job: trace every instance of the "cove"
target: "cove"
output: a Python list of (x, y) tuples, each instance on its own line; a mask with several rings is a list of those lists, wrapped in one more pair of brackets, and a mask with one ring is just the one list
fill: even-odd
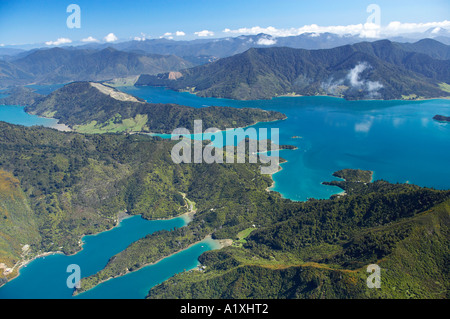
[[(374, 171), (374, 179), (383, 179), (393, 183), (411, 183), (421, 186), (442, 189), (450, 189), (450, 171), (447, 166), (450, 161), (450, 123), (444, 123), (431, 120), (435, 114), (450, 115), (450, 100), (439, 99), (419, 101), (376, 100), (349, 101), (339, 98), (318, 96), (314, 97), (279, 97), (268, 100), (257, 100), (243, 101), (213, 98), (203, 98), (187, 92), (176, 92), (160, 87), (124, 87), (118, 89), (144, 99), (149, 102), (176, 103), (198, 108), (208, 106), (253, 107), (282, 112), (287, 115), (288, 119), (281, 121), (255, 124), (253, 128), (278, 128), (280, 144), (296, 145), (296, 150), (280, 150), (280, 157), (287, 159), (286, 163), (281, 164), (282, 170), (273, 175), (275, 185), (271, 189), (292, 200), (303, 201), (309, 198), (325, 199), (341, 191), (335, 187), (322, 185), (322, 182), (336, 179), (331, 174), (338, 170), (346, 168), (356, 168)], [(159, 135), (167, 139), (171, 135)]]
[(122, 220), (118, 226), (110, 230), (95, 235), (83, 236), (83, 249), (74, 255), (68, 256), (61, 254), (55, 254), (35, 259), (26, 266), (20, 269), (20, 275), (0, 288), (0, 299), (67, 299), (74, 298), (83, 299), (126, 298), (140, 299), (145, 298), (150, 288), (172, 276), (176, 273), (196, 267), (199, 255), (205, 251), (217, 248), (217, 244), (211, 240), (206, 240), (187, 249), (162, 260), (158, 263), (146, 267), (122, 277), (110, 280), (82, 294), (72, 297), (73, 289), (69, 289), (65, 283), (70, 273), (66, 272), (68, 264), (79, 264), (81, 271), (81, 277), (87, 277), (104, 268), (109, 258), (123, 250), (133, 242), (149, 234), (159, 230), (169, 230), (185, 226), (187, 221), (184, 217), (180, 217), (168, 220), (159, 220), (149, 221), (135, 215)]
[[(435, 114), (450, 115), (450, 101), (441, 99), (422, 101), (350, 101), (329, 97), (280, 97), (269, 100), (241, 101), (211, 98), (201, 98), (189, 93), (182, 93), (154, 87), (127, 87), (119, 89), (151, 102), (175, 103), (196, 107), (212, 106), (255, 107), (285, 113), (288, 118), (282, 121), (255, 124), (254, 128), (278, 128), (280, 144), (296, 145), (297, 150), (282, 150), (279, 155), (288, 161), (281, 164), (282, 170), (272, 176), (276, 184), (271, 188), (286, 198), (301, 201), (311, 198), (326, 198), (341, 191), (335, 187), (321, 185), (323, 181), (333, 180), (332, 173), (337, 170), (347, 168), (374, 170), (374, 179), (384, 179), (390, 182), (410, 183), (440, 189), (450, 189), (450, 146), (450, 124), (431, 120)], [(66, 287), (66, 269), (69, 264), (79, 263), (83, 278), (103, 268), (110, 257), (124, 249), (132, 242), (155, 230), (182, 227), (184, 220), (178, 226), (170, 224), (176, 220), (148, 222), (137, 216), (122, 221), (118, 228), (93, 236), (85, 236), (83, 250), (74, 256), (53, 255), (37, 259), (21, 270), (20, 276), (0, 288), (0, 299), (11, 298), (71, 298), (72, 291)], [(202, 242), (152, 265), (118, 278), (110, 280), (74, 298), (144, 298), (151, 287), (179, 272), (195, 267), (199, 255), (204, 251), (216, 248), (213, 242)], [(53, 126), (56, 120), (38, 118), (25, 113), (20, 106), (0, 106), (0, 120), (16, 124)], [(135, 226), (126, 226), (135, 222), (139, 224), (162, 222), (155, 229), (145, 230), (141, 233), (135, 232)], [(141, 237), (121, 239), (135, 233)], [(121, 230), (125, 233), (120, 236), (110, 235)]]
[(42, 125), (48, 127), (55, 127), (59, 120), (54, 119), (44, 118), (29, 114), (24, 111), (24, 107), (20, 106), (4, 105), (0, 105), (0, 121), (8, 122), (8, 123), (26, 126)]

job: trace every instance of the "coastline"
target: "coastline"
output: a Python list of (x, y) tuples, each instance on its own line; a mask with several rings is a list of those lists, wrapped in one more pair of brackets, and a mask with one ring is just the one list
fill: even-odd
[[(126, 211), (122, 211), (117, 213), (116, 220), (116, 224), (112, 228), (93, 234), (84, 234), (80, 236), (79, 245), (79, 250), (71, 254), (67, 254), (61, 251), (52, 251), (39, 253), (29, 259), (25, 259), (18, 262), (13, 266), (8, 274), (14, 273), (16, 269), (16, 273), (13, 277), (9, 278), (7, 282), (0, 286), (0, 288), (5, 284), (19, 277), (21, 268), (25, 267), (35, 260), (47, 256), (61, 254), (59, 255), (71, 256), (75, 255), (82, 251), (84, 243), (83, 241), (83, 237), (88, 236), (95, 236), (112, 230), (119, 226), (122, 220), (136, 216), (140, 215), (129, 215)], [(177, 216), (164, 219), (153, 219), (156, 220), (168, 220), (178, 218), (183, 218), (187, 224), (191, 221), (195, 213), (191, 211)]]
[(64, 124), (57, 123), (51, 126), (50, 127), (62, 132), (71, 132), (74, 130), (72, 129), (68, 126)]
[[(93, 234), (84, 234), (80, 236), (79, 245), (79, 250), (71, 254), (67, 254), (61, 251), (52, 251), (40, 253), (29, 259), (25, 259), (18, 262), (12, 267), (11, 273), (17, 266), (17, 272), (15, 276), (9, 278), (7, 282), (17, 278), (20, 274), (20, 270), (35, 260), (47, 256), (59, 254), (67, 256), (72, 256), (82, 251), (84, 242), (82, 241), (83, 237), (88, 236), (94, 236), (99, 234), (105, 232), (109, 231), (119, 226), (121, 221), (127, 218), (134, 216), (135, 215), (130, 215), (125, 212), (118, 212), (116, 219), (116, 224), (110, 229), (106, 230)], [(0, 289), (2, 286), (0, 284)]]
[[(287, 160), (283, 161), (285, 162), (279, 164), (278, 167), (279, 169), (277, 171), (270, 174), (272, 179), (272, 183), (270, 187), (269, 185), (266, 189), (267, 192), (272, 192), (270, 191), (276, 192), (272, 189), (275, 187), (275, 182), (273, 178), (273, 175), (283, 170), (283, 167), (280, 165), (287, 162)], [(279, 192), (278, 192), (281, 196), (282, 198), (286, 198)]]
[(48, 127), (51, 128), (56, 129), (56, 130), (64, 132), (70, 132), (74, 130), (65, 124), (59, 123), (59, 120), (55, 118), (43, 116), (39, 116), (25, 111), (27, 114), (34, 115), (38, 116), (38, 117), (48, 119), (57, 121), (56, 123)]
[(99, 285), (113, 279), (117, 278), (122, 277), (130, 273), (138, 271), (148, 266), (154, 265), (163, 260), (188, 249), (198, 244), (203, 243), (210, 245), (211, 250), (221, 249), (230, 245), (231, 245), (232, 241), (231, 239), (222, 239), (218, 240), (212, 239), (212, 235), (208, 234), (205, 238), (199, 241), (193, 243), (189, 245), (184, 248), (170, 254), (166, 256), (162, 257), (155, 261), (147, 264), (145, 264), (138, 268), (132, 271), (130, 271), (127, 269), (125, 273), (119, 275), (114, 277), (110, 277), (104, 280), (98, 282), (95, 286), (88, 290), (80, 292), (78, 293), (76, 289), (72, 295), (72, 296), (76, 296), (85, 292), (89, 291), (93, 289)]
[(313, 95), (300, 95), (295, 93), (291, 94), (287, 93), (279, 95), (266, 98), (256, 99), (239, 99), (223, 97), (208, 96), (208, 97), (203, 96), (199, 95), (200, 91), (195, 91), (183, 89), (177, 90), (172, 89), (166, 86), (144, 85), (133, 85), (138, 88), (141, 87), (157, 87), (162, 88), (176, 92), (183, 93), (187, 93), (191, 94), (200, 98), (212, 98), (225, 100), (240, 101), (256, 101), (261, 100), (261, 101), (274, 99), (278, 98), (295, 97), (293, 98), (300, 97), (327, 97), (341, 99), (348, 101), (420, 101), (437, 100), (441, 99), (445, 100), (449, 100), (450, 96), (439, 97), (429, 98), (407, 99), (367, 99), (349, 100), (344, 98), (340, 96), (321, 94)]
[[(130, 132), (129, 134), (139, 134), (153, 136), (159, 137), (165, 139), (171, 139), (173, 135), (174, 136), (180, 136), (187, 137), (187, 135), (191, 135), (190, 136), (189, 138), (193, 139), (192, 136), (202, 134), (202, 139), (204, 134), (212, 134), (223, 133), (229, 131), (241, 129), (246, 129), (259, 124), (266, 123), (271, 123), (288, 119), (288, 118), (285, 114), (285, 117), (281, 119), (276, 119), (268, 121), (263, 121), (255, 122), (244, 127), (228, 128), (220, 130), (220, 129), (213, 132), (206, 133), (204, 132), (200, 133), (182, 134), (163, 133), (149, 132), (138, 131), (134, 132)], [(164, 137), (160, 135), (166, 135), (170, 137)], [(206, 139), (204, 140), (208, 140), (210, 139)]]

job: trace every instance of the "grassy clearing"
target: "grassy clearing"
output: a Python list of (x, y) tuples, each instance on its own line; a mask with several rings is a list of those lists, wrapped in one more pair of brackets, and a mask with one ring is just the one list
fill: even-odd
[(257, 228), (251, 227), (240, 231), (236, 236), (237, 238), (238, 239), (233, 242), (233, 246), (240, 247), (247, 242), (245, 238), (247, 238), (250, 234), (252, 232)]
[(119, 113), (115, 117), (104, 123), (98, 124), (97, 121), (92, 121), (88, 124), (75, 126), (74, 128), (77, 132), (91, 134), (111, 133), (130, 132), (139, 132), (143, 130), (148, 121), (148, 116), (146, 115), (137, 114), (135, 117), (136, 118), (122, 119)]
[(450, 93), (450, 84), (449, 84), (442, 82), (444, 83), (439, 83), (439, 88), (444, 91)]

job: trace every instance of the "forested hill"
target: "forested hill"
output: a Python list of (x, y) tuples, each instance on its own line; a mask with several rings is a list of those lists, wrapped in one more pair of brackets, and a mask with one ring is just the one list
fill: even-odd
[(183, 70), (176, 79), (167, 74), (151, 75), (141, 75), (135, 85), (166, 86), (175, 90), (188, 90), (196, 93), (200, 96), (239, 99), (266, 99), (276, 96), (288, 94), (309, 95), (329, 95), (343, 97), (347, 99), (412, 99), (450, 96), (448, 85), (450, 81), (450, 61), (447, 56), (448, 46), (442, 44), (431, 46), (427, 49), (421, 44), (406, 46), (386, 40), (373, 42), (364, 42), (330, 49), (314, 50), (295, 49), (283, 47), (261, 48), (253, 48), (243, 53), (205, 65)]
[(214, 128), (222, 129), (244, 127), (260, 122), (271, 121), (285, 119), (286, 116), (278, 112), (250, 108), (212, 107), (196, 108), (174, 104), (151, 104), (135, 97), (99, 83), (89, 82), (76, 82), (66, 85), (26, 108), (27, 112), (37, 115), (56, 118), (59, 122), (67, 125), (79, 132), (92, 133), (117, 132), (145, 132), (170, 133), (176, 128), (186, 128), (192, 131), (194, 120), (202, 120), (204, 128)]
[[(81, 281), (83, 290), (87, 290), (104, 280), (135, 270), (184, 248), (210, 234), (216, 239), (233, 239), (233, 246), (203, 254), (200, 259), (207, 271), (193, 271), (177, 275), (150, 291), (150, 298), (316, 298), (415, 297), (426, 298), (447, 297), (449, 279), (447, 269), (450, 203), (450, 191), (441, 191), (408, 184), (391, 184), (385, 181), (370, 182), (371, 172), (344, 170), (334, 174), (347, 180), (331, 183), (344, 189), (347, 194), (324, 200), (310, 200), (306, 202), (292, 202), (267, 189), (272, 183), (270, 176), (260, 175), (259, 164), (219, 164), (177, 165), (171, 160), (170, 151), (174, 142), (140, 135), (110, 134), (82, 134), (39, 127), (24, 127), (0, 122), (0, 262), (11, 268), (19, 262), (41, 252), (61, 250), (66, 253), (78, 252), (81, 236), (109, 229), (117, 224), (118, 213), (126, 211), (132, 214), (142, 214), (146, 218), (164, 218), (181, 214), (190, 209), (182, 194), (195, 204), (197, 212), (188, 226), (171, 231), (156, 232), (137, 241), (111, 259), (103, 270)], [(366, 286), (367, 273), (365, 267), (373, 263), (380, 264), (383, 288), (370, 291)], [(2, 272), (0, 284), (10, 277)]]
[[(15, 272), (6, 274), (0, 269), (0, 285), (7, 279), (17, 274), (18, 263), (39, 253), (59, 251), (70, 254), (80, 250), (81, 237), (109, 229), (118, 223), (118, 217), (125, 211), (131, 214), (139, 214), (148, 219), (168, 218), (180, 215), (190, 210), (189, 202), (183, 198), (184, 193), (189, 200), (194, 198), (200, 217), (192, 228), (157, 234), (150, 239), (157, 241), (150, 244), (158, 248), (160, 256), (179, 250), (227, 223), (227, 230), (246, 225), (248, 220), (257, 214), (268, 221), (274, 216), (268, 212), (276, 207), (263, 199), (274, 196), (264, 190), (272, 184), (271, 176), (260, 174), (260, 164), (247, 163), (178, 165), (172, 161), (171, 152), (175, 141), (137, 134), (83, 134), (72, 132), (64, 132), (42, 127), (27, 127), (0, 122), (0, 263), (9, 268), (15, 267)], [(185, 232), (178, 244), (174, 245), (169, 239)], [(29, 244), (29, 255), (22, 257), (22, 248)], [(260, 201), (264, 206), (259, 213), (256, 207)], [(203, 209), (213, 204), (218, 210)], [(133, 258), (127, 258), (134, 265), (138, 262)], [(149, 253), (143, 250), (139, 253)]]
[[(449, 250), (448, 244), (450, 220), (450, 191), (438, 191), (405, 184), (393, 184), (383, 181), (367, 182), (372, 173), (350, 170), (345, 170), (335, 174), (348, 179), (333, 184), (345, 189), (347, 195), (339, 195), (327, 200), (311, 200), (297, 206), (284, 206), (277, 215), (278, 221), (266, 226), (255, 220), (256, 227), (252, 226), (236, 234), (232, 245), (220, 250), (206, 252), (200, 256), (201, 269), (178, 274), (150, 290), (148, 297), (153, 299), (164, 298), (236, 298), (267, 299), (290, 298), (330, 298), (334, 299), (363, 298), (448, 298), (449, 284), (448, 262)], [(367, 270), (370, 264), (377, 264), (380, 268), (380, 288), (368, 288), (367, 283), (369, 274)]]

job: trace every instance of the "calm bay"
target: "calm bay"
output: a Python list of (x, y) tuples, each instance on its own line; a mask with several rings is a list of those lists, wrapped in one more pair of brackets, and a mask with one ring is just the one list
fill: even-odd
[[(342, 190), (335, 187), (321, 185), (322, 181), (336, 180), (331, 174), (339, 169), (356, 168), (374, 171), (374, 179), (384, 179), (390, 182), (409, 183), (440, 189), (450, 189), (450, 124), (431, 120), (435, 114), (450, 115), (450, 100), (406, 101), (350, 101), (329, 97), (280, 97), (269, 100), (244, 101), (210, 98), (201, 98), (189, 93), (174, 92), (163, 88), (145, 87), (126, 87), (121, 90), (144, 99), (151, 103), (175, 103), (196, 107), (212, 106), (255, 107), (285, 113), (288, 118), (282, 121), (255, 124), (253, 128), (278, 128), (280, 144), (296, 145), (296, 150), (282, 150), (279, 155), (288, 161), (282, 164), (282, 170), (272, 176), (275, 184), (271, 189), (292, 200), (302, 201), (312, 198), (328, 198)], [(119, 226), (109, 231), (83, 238), (83, 250), (72, 256), (56, 254), (36, 259), (20, 270), (20, 276), (0, 288), (0, 299), (11, 298), (72, 298), (72, 290), (66, 287), (67, 274), (66, 269), (69, 264), (79, 264), (84, 278), (102, 269), (110, 258), (127, 247), (130, 243), (158, 230), (184, 226), (187, 222), (182, 218), (160, 221), (147, 221), (138, 216), (123, 219)], [(144, 298), (151, 287), (182, 271), (197, 267), (197, 257), (205, 251), (217, 248), (216, 242), (206, 240), (170, 257), (119, 278), (110, 280), (74, 298)], [(53, 119), (44, 119), (25, 113), (22, 106), (0, 106), (0, 121), (29, 126), (38, 125), (53, 127), (58, 122)], [(42, 87), (41, 92), (47, 93), (52, 90)]]

